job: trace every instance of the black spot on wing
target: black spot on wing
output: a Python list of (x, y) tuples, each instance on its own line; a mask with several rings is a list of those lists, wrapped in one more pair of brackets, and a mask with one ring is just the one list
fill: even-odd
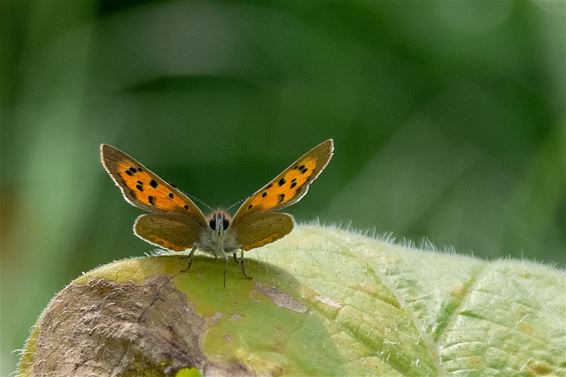
[(158, 184), (154, 179), (152, 179), (149, 184), (151, 187), (156, 188), (157, 188)]

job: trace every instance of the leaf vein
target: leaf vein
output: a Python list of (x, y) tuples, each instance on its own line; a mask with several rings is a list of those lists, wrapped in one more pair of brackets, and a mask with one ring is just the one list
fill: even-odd
[[(440, 362), (437, 344), (433, 341), (432, 336), (423, 331), (423, 327), (412, 309), (402, 298), (402, 294), (388, 282), (385, 275), (382, 274), (377, 271), (364, 260), (363, 261), (366, 265), (367, 271), (379, 278), (380, 282), (387, 287), (400, 305), (405, 311), (408, 318), (418, 333), (418, 339), (422, 339), (427, 346), (425, 348), (429, 353), (430, 358), (433, 362), (435, 367), (439, 374), (437, 375), (446, 375), (446, 372), (444, 371)], [(351, 252), (351, 248), (336, 236), (332, 235), (334, 242), (339, 245), (345, 250), (347, 255), (356, 259), (360, 260), (359, 256)], [(388, 358), (383, 359), (391, 366), (403, 374), (407, 372), (405, 371)], [(419, 368), (413, 370), (415, 371), (424, 372)]]
[(459, 314), (461, 310), (465, 305), (471, 296), (471, 294), (479, 283), (482, 278), (489, 273), (490, 268), (491, 264), (485, 263), (482, 268), (473, 275), (468, 281), (466, 292), (460, 301), (458, 305), (454, 307), (447, 317), (448, 318), (444, 327), (440, 328), (437, 332), (435, 339), (437, 345), (443, 344), (445, 340), (446, 336), (451, 330), (454, 325)]

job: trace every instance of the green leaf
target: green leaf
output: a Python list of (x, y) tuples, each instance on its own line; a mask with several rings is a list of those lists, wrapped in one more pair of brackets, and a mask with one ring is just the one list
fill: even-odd
[(223, 287), (223, 260), (204, 257), (196, 258), (189, 272), (181, 272), (187, 261), (178, 255), (147, 257), (118, 261), (93, 270), (76, 279), (55, 297), (41, 315), (27, 343), (20, 362), (19, 376), (51, 372), (56, 375), (78, 375), (101, 374), (158, 376), (165, 375), (324, 375), (352, 376), (371, 375), (400, 376), (566, 376), (566, 276), (563, 271), (531, 262), (508, 260), (490, 262), (470, 257), (402, 246), (329, 227), (303, 225), (276, 243), (247, 253), (247, 270), (254, 280), (246, 280), (233, 260), (228, 264), (227, 287)]

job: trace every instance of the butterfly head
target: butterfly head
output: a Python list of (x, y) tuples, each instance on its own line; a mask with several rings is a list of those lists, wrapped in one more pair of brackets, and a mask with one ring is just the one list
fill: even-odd
[(229, 227), (231, 224), (231, 217), (227, 212), (218, 210), (214, 212), (209, 216), (208, 221), (208, 225), (211, 231), (215, 233), (217, 236), (221, 236)]

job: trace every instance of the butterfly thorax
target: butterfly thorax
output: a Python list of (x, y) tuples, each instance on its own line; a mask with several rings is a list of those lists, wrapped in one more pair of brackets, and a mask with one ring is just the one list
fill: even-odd
[(226, 257), (226, 254), (230, 254), (238, 250), (240, 246), (237, 241), (235, 234), (230, 229), (232, 220), (230, 216), (227, 212), (221, 210), (217, 210), (207, 217), (208, 228), (204, 229), (201, 233), (198, 244), (200, 250), (210, 253), (217, 257)]

